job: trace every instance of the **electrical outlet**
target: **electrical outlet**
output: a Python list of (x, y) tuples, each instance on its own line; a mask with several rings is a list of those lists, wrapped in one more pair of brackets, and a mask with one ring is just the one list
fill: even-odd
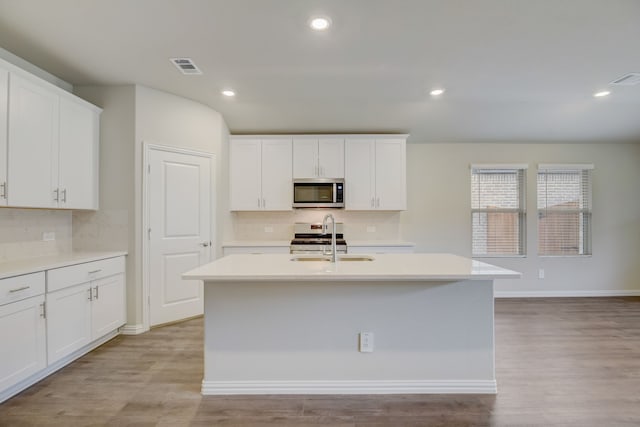
[(42, 235), (42, 240), (45, 241), (54, 241), (56, 237), (55, 236), (55, 232), (51, 231), (52, 232), (43, 232)]
[(373, 332), (361, 332), (359, 335), (359, 352), (373, 352), (374, 348), (374, 336)]
[(264, 232), (267, 233), (273, 233), (274, 229), (272, 226), (265, 226), (264, 228)]
[(376, 231), (376, 226), (375, 226), (370, 225), (366, 227), (366, 231), (370, 233), (375, 233)]
[(538, 278), (540, 279), (544, 279), (545, 277), (545, 270), (543, 269), (539, 269), (538, 274)]

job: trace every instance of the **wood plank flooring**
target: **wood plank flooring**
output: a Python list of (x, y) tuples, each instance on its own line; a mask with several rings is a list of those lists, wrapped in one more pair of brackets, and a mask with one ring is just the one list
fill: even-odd
[(0, 426), (307, 426), (311, 425), (354, 426), (640, 426), (640, 298), (532, 299), (496, 300), (496, 352), (498, 395), (276, 396), (215, 397), (199, 395), (203, 367), (202, 348), (203, 321), (197, 319), (156, 329), (140, 336), (120, 336), (6, 402), (0, 405)]

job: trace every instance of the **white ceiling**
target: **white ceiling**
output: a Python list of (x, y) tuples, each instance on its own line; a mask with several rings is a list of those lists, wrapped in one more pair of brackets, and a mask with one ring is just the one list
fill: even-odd
[[(409, 132), (411, 142), (505, 141), (509, 142), (640, 141), (640, 86), (612, 87), (610, 97), (592, 98), (595, 91), (607, 88), (609, 82), (629, 72), (640, 72), (640, 0), (162, 0), (0, 0), (0, 46), (75, 85), (142, 84), (199, 101), (222, 113), (232, 133), (337, 132)], [(169, 61), (169, 57), (190, 57), (205, 72), (202, 76), (182, 76)], [(312, 32), (306, 25), (310, 15), (327, 14), (334, 22), (327, 33)], [(448, 90), (440, 99), (432, 99), (427, 91), (441, 85)], [(224, 98), (219, 91), (230, 86), (238, 93), (235, 99)]]

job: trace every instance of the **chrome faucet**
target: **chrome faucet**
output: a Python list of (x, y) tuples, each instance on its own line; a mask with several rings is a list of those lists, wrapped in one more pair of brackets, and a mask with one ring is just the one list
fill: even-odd
[(331, 263), (337, 263), (336, 232), (336, 223), (333, 215), (329, 213), (324, 217), (323, 222), (323, 231), (326, 235), (328, 228), (327, 219), (331, 219), (332, 224), (331, 247)]

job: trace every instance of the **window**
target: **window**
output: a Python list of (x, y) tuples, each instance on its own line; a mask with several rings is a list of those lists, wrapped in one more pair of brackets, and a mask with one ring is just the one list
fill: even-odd
[(562, 256), (581, 255), (591, 255), (591, 227), (592, 205), (591, 174), (594, 165), (539, 165), (537, 179), (538, 233), (538, 255)]
[(525, 229), (526, 225), (525, 198), (525, 179), (526, 165), (472, 165), (471, 182), (472, 228), (472, 256), (516, 256), (525, 254)]

